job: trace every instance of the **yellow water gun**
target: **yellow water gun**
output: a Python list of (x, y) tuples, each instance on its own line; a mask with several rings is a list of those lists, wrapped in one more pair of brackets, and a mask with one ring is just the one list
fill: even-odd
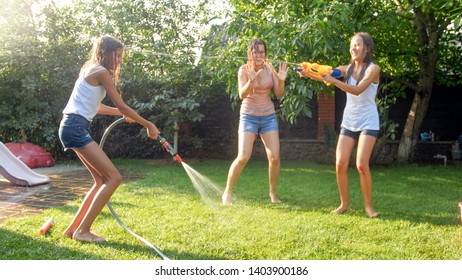
[[(340, 70), (327, 65), (321, 65), (317, 63), (302, 62), (299, 68), (296, 68), (293, 70), (298, 71), (302, 71), (304, 70), (321, 78), (325, 75), (330, 75), (333, 77), (338, 78), (342, 75)], [(329, 83), (325, 83), (329, 86), (331, 84)]]

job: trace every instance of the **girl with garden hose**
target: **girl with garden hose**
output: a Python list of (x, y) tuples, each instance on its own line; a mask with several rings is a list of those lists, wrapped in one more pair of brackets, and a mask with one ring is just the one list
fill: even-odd
[[(98, 114), (122, 116), (129, 122), (137, 122), (146, 128), (147, 136), (155, 140), (160, 131), (153, 123), (145, 119), (124, 103), (116, 88), (120, 79), (120, 67), (123, 60), (124, 50), (123, 44), (112, 36), (104, 35), (96, 40), (90, 53), (90, 57), (82, 67), (69, 100), (63, 111), (63, 116), (59, 129), (59, 137), (65, 150), (72, 149), (92, 175), (94, 181), (93, 185), (86, 195), (72, 221), (63, 234), (67, 237), (86, 242), (105, 242), (105, 238), (93, 234), (90, 230), (94, 221), (117, 188), (121, 184), (122, 178), (119, 172), (99, 145), (90, 136), (90, 128), (93, 117)], [(107, 94), (115, 107), (107, 106), (101, 103)]]

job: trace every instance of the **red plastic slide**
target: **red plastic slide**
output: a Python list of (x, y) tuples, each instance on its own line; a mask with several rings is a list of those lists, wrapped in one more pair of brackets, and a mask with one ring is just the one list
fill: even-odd
[(35, 172), (31, 169), (22, 161), (17, 157), (0, 141), (0, 175), (8, 180), (12, 183), (16, 185), (23, 186), (32, 186), (49, 183), (50, 179), (46, 176), (39, 174)]

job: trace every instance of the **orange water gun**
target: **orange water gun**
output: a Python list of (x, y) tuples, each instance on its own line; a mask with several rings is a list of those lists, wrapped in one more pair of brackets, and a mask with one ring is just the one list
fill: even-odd
[[(302, 62), (300, 65), (300, 68), (296, 68), (293, 70), (298, 71), (302, 71), (304, 70), (308, 72), (321, 78), (325, 75), (330, 75), (333, 77), (338, 78), (342, 75), (340, 70), (327, 65), (321, 65), (317, 63)], [(331, 84), (329, 83), (325, 83), (329, 86)]]

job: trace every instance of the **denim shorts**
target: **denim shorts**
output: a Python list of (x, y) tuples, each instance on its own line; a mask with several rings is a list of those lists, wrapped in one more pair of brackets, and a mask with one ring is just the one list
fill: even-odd
[(76, 148), (81, 148), (94, 141), (90, 135), (90, 130), (91, 122), (79, 115), (75, 114), (64, 114), (60, 124), (59, 131), (59, 137), (65, 151), (69, 149)]
[(379, 130), (375, 130), (365, 129), (361, 131), (352, 131), (347, 129), (343, 127), (341, 127), (341, 129), (340, 134), (343, 135), (350, 137), (356, 140), (358, 139), (360, 135), (367, 135), (372, 136), (376, 138), (378, 138), (379, 132)]
[(240, 114), (239, 132), (251, 132), (257, 135), (265, 133), (271, 131), (278, 131), (278, 125), (276, 115), (274, 112), (273, 114), (265, 116), (256, 116), (245, 114)]

